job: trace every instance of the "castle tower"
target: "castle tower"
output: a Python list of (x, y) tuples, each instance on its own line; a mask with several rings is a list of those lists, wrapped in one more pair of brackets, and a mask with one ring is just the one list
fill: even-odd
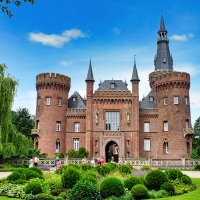
[(133, 125), (132, 124), (133, 130), (133, 136), (135, 146), (134, 144), (132, 151), (133, 153), (134, 151), (133, 156), (135, 157), (139, 156), (139, 84), (140, 78), (139, 80), (136, 64), (136, 60), (134, 56), (134, 65), (132, 75), (132, 77), (130, 81), (132, 82), (132, 97), (133, 95), (132, 104), (132, 109), (133, 117), (132, 121)]
[(93, 74), (91, 60), (90, 58), (90, 62), (87, 77), (85, 81), (86, 83), (86, 96), (87, 100), (86, 107), (86, 149), (90, 152), (90, 156), (93, 156), (93, 100), (92, 102), (93, 96), (93, 90), (95, 79), (94, 81)]
[(162, 15), (160, 24), (160, 28), (158, 32), (157, 50), (157, 54), (154, 61), (155, 65), (155, 71), (149, 74), (149, 83), (153, 93), (155, 95), (156, 99), (158, 113), (157, 132), (157, 158), (180, 158), (182, 155), (188, 158), (192, 146), (191, 133), (192, 135), (191, 126), (190, 106), (189, 99), (190, 80), (190, 76), (188, 73), (182, 72), (173, 71), (173, 65), (172, 56), (170, 55), (169, 46), (168, 47), (169, 42), (167, 36), (167, 30), (165, 29), (163, 16)]
[(37, 103), (36, 108), (36, 118), (35, 129), (32, 130), (32, 134), (34, 135), (34, 142), (35, 148), (41, 149), (41, 153), (45, 153), (49, 156), (53, 155), (60, 152), (65, 153), (66, 151), (65, 143), (66, 125), (66, 110), (68, 106), (68, 93), (70, 89), (71, 82), (70, 78), (64, 75), (52, 73), (43, 73), (36, 76)]

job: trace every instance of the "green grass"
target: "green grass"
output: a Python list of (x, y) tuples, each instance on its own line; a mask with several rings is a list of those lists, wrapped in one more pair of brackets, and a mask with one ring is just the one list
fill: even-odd
[(12, 200), (10, 199), (15, 200), (20, 200), (20, 198), (11, 198), (4, 196), (0, 196), (0, 200)]
[(196, 183), (197, 188), (193, 191), (182, 195), (176, 196), (165, 198), (158, 198), (161, 200), (199, 200), (200, 198), (200, 178), (192, 178), (192, 181), (195, 185)]

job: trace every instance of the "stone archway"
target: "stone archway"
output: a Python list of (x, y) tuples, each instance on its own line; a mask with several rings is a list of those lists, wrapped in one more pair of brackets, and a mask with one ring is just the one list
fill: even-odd
[(110, 162), (111, 160), (112, 155), (114, 158), (114, 162), (117, 162), (118, 163), (119, 152), (119, 148), (117, 144), (118, 143), (113, 142), (115, 141), (111, 141), (109, 142), (108, 142), (105, 148), (105, 152), (106, 156), (105, 160), (106, 162)]

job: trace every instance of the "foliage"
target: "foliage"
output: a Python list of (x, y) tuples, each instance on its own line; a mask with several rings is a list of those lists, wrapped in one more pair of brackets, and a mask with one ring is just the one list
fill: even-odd
[(41, 193), (42, 193), (42, 186), (41, 182), (37, 179), (34, 179), (30, 180), (29, 184), (28, 182), (25, 188), (25, 193), (27, 194), (31, 194), (35, 195)]
[(35, 178), (42, 178), (40, 174), (35, 171), (31, 170), (31, 168), (29, 169), (27, 169), (23, 171), (20, 178), (27, 181), (28, 180)]
[(124, 183), (124, 187), (127, 188), (129, 189), (127, 190), (131, 190), (134, 185), (139, 184), (143, 184), (143, 181), (138, 177), (131, 176), (129, 177), (126, 179), (125, 179)]
[(174, 194), (174, 189), (175, 191), (173, 184), (168, 182), (166, 182), (162, 184), (160, 188), (162, 190), (163, 190), (167, 191), (170, 195)]
[(193, 150), (191, 156), (190, 154), (191, 158), (199, 158), (200, 156), (200, 117), (195, 121), (194, 128), (194, 132), (193, 136), (192, 141)]
[[(11, 18), (13, 15), (9, 9), (8, 10), (8, 5), (12, 3), (16, 5), (17, 7), (21, 6), (21, 1), (17, 0), (0, 0), (0, 9), (5, 13)], [(35, 2), (35, 0), (24, 0), (24, 2), (30, 2), (28, 3), (34, 4)]]
[(151, 170), (150, 166), (149, 166), (145, 165), (147, 166), (142, 166), (141, 169), (143, 171), (150, 171)]
[(157, 191), (153, 190), (149, 190), (148, 193), (149, 200), (150, 199), (155, 199), (167, 197), (169, 196), (169, 193), (165, 190), (161, 190)]
[(50, 191), (51, 195), (56, 196), (57, 196), (64, 191), (64, 189), (61, 184), (55, 184), (51, 186)]
[(111, 171), (110, 165), (107, 163), (102, 165), (97, 165), (95, 168), (100, 175), (105, 176), (105, 175), (110, 173)]
[(146, 176), (147, 184), (148, 184), (148, 188), (154, 190), (159, 190), (162, 184), (166, 182), (167, 182), (167, 178), (166, 174), (159, 170), (153, 170), (149, 172)]
[(89, 170), (93, 170), (94, 168), (92, 165), (88, 164), (82, 164), (80, 165), (82, 170), (85, 171)]
[(79, 182), (74, 185), (71, 191), (70, 198), (70, 200), (87, 200), (92, 199), (99, 200), (101, 199), (99, 190), (98, 190), (97, 186), (96, 186), (90, 182), (85, 180), (80, 180)]
[(35, 195), (34, 199), (35, 197), (35, 200), (54, 200), (54, 197), (52, 195), (43, 193), (38, 193), (40, 194)]
[(187, 175), (184, 174), (181, 178), (181, 180), (184, 184), (191, 185), (192, 183), (192, 182), (191, 178)]
[(31, 129), (35, 128), (34, 127), (35, 121), (34, 116), (30, 114), (29, 110), (26, 108), (20, 108), (16, 111), (11, 111), (11, 117), (12, 123), (16, 128), (17, 132), (19, 132), (27, 137), (28, 135), (29, 137), (31, 133)]
[(89, 153), (84, 147), (80, 147), (82, 148), (78, 148), (80, 149), (78, 150), (71, 149), (69, 152), (65, 153), (70, 157), (68, 158), (81, 158), (88, 157)]
[(125, 164), (119, 166), (119, 171), (124, 175), (131, 174), (131, 169), (129, 165)]
[(61, 177), (62, 183), (63, 188), (68, 189), (72, 188), (82, 177), (82, 175), (80, 171), (79, 170), (72, 167), (68, 167), (66, 171), (62, 174), (62, 179)]
[(146, 187), (142, 184), (138, 184), (134, 186), (133, 186), (131, 190), (131, 193), (134, 198), (141, 199), (149, 197), (148, 196), (148, 191)]
[(17, 171), (13, 171), (12, 174), (10, 174), (7, 178), (7, 180), (13, 182), (11, 181), (15, 181), (19, 179), (20, 179), (21, 175), (22, 174)]
[(169, 181), (170, 180), (174, 180), (182, 177), (183, 175), (183, 173), (178, 169), (169, 169), (164, 172), (166, 175)]
[(32, 167), (30, 168), (29, 169), (29, 170), (37, 172), (38, 174), (42, 176), (43, 173), (41, 169), (37, 167)]
[(112, 177), (108, 177), (110, 178), (105, 178), (100, 184), (100, 193), (102, 198), (105, 198), (113, 195), (114, 196), (118, 197), (124, 194), (125, 191), (124, 188), (122, 181), (118, 178)]
[(198, 164), (196, 164), (194, 170), (196, 171), (200, 171), (200, 165)]

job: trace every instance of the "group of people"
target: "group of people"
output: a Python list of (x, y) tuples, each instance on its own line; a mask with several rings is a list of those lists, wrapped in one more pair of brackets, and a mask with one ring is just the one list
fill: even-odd
[(59, 158), (60, 157), (56, 157), (54, 161), (54, 168), (55, 166), (57, 170), (58, 169), (62, 166), (61, 161)]
[(37, 167), (38, 165), (39, 159), (36, 155), (36, 157), (30, 159), (29, 162), (29, 168), (33, 167), (33, 166)]

